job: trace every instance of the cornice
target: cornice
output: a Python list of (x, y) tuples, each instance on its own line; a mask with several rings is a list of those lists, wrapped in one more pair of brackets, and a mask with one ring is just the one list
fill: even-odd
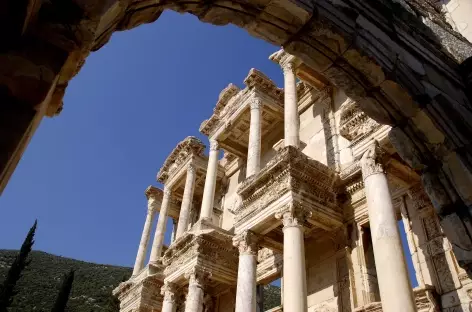
[(179, 165), (183, 160), (192, 155), (204, 157), (202, 156), (206, 146), (197, 138), (192, 136), (189, 136), (182, 141), (178, 143), (178, 144), (167, 158), (157, 174), (157, 181), (164, 184), (170, 176), (171, 168)]
[(219, 123), (220, 117), (232, 98), (234, 97), (241, 91), (239, 87), (231, 83), (225, 88), (221, 91), (217, 102), (212, 115), (210, 118), (202, 122), (200, 126), (199, 131), (203, 134), (210, 136), (211, 132), (215, 125)]
[(255, 89), (283, 103), (284, 97), (284, 93), (283, 89), (277, 87), (275, 83), (264, 74), (260, 71), (254, 68), (252, 68), (249, 72), (247, 76), (244, 80), (244, 84), (250, 89)]

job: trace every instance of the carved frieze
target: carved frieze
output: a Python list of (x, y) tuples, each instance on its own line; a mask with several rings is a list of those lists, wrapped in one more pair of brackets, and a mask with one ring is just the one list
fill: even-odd
[[(232, 246), (232, 236), (215, 230), (214, 231), (190, 232), (183, 237), (169, 248), (165, 253), (163, 257), (163, 262), (166, 266), (164, 273), (166, 277), (184, 268), (186, 264), (191, 262), (206, 263), (209, 265), (217, 265), (222, 267), (226, 270), (236, 273), (238, 265), (238, 254), (237, 249)], [(224, 271), (219, 270), (220, 273)]]

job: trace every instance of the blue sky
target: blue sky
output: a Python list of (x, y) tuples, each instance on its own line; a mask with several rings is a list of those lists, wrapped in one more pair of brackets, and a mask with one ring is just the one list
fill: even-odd
[(35, 218), (39, 219), (35, 249), (86, 261), (127, 266), (133, 265), (143, 226), (146, 210), (145, 188), (151, 184), (157, 185), (154, 178), (160, 166), (176, 144), (188, 135), (195, 135), (208, 142), (198, 131), (200, 123), (211, 115), (220, 91), (231, 82), (242, 87), (242, 82), (252, 66), (259, 69), (281, 86), (284, 79), (280, 67), (268, 60), (268, 56), (279, 48), (249, 36), (246, 32), (233, 26), (218, 27), (202, 23), (192, 16), (166, 12), (155, 23), (141, 26), (131, 31), (116, 33), (105, 47), (89, 56), (81, 72), (70, 83), (64, 101), (64, 108), (59, 117), (44, 119), (0, 200), (2, 215), (0, 222), (0, 248), (17, 249)]

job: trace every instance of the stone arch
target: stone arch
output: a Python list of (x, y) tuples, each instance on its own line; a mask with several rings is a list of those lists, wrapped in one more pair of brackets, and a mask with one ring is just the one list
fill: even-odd
[(7, 6), (5, 23), (10, 23), (8, 39), (2, 43), (0, 78), (0, 96), (7, 105), (7, 118), (17, 118), (18, 122), (3, 127), (10, 132), (2, 142), (7, 153), (1, 157), (0, 189), (4, 186), (43, 115), (56, 115), (62, 108), (62, 99), (69, 80), (79, 71), (89, 53), (102, 47), (115, 31), (125, 30), (156, 21), (165, 9), (196, 15), (201, 21), (217, 25), (233, 24), (245, 29), (249, 34), (284, 48), (287, 52), (296, 56), (357, 102), (368, 115), (380, 123), (392, 125), (391, 139), (399, 153), (410, 166), (420, 172), (427, 192), (433, 201), (449, 238), (456, 248), (456, 256), (464, 267), (472, 266), (472, 227), (469, 209), (472, 205), (472, 192), (463, 186), (472, 183), (472, 151), (469, 144), (472, 137), (472, 117), (471, 94), (466, 91), (467, 66), (459, 66), (472, 52), (472, 45), (451, 29), (433, 6), (428, 6), (417, 0), (399, 3), (390, 0), (342, 1), (318, 0), (314, 1), (262, 0), (243, 1), (239, 0), (188, 1), (174, 0), (52, 0), (47, 2), (24, 1), (23, 5)]

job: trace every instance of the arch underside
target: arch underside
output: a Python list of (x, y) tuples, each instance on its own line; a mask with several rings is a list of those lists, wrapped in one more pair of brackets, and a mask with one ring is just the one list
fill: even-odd
[(286, 52), (296, 56), (358, 103), (367, 114), (378, 122), (393, 126), (390, 138), (401, 157), (422, 176), (422, 182), (433, 203), (459, 262), (466, 269), (472, 268), (472, 226), (471, 221), (472, 191), (469, 186), (472, 181), (472, 111), (469, 81), (470, 61), (465, 61), (472, 52), (472, 45), (449, 27), (436, 7), (423, 0), (410, 0), (401, 4), (387, 0), (331, 0), (245, 0), (236, 1), (122, 0), (68, 0), (44, 2), (8, 0), (1, 23), (5, 23), (0, 58), (0, 96), (2, 100), (1, 124), (0, 189), (4, 187), (43, 115), (53, 116), (62, 110), (62, 99), (69, 81), (80, 69), (89, 53), (102, 47), (115, 31), (125, 30), (157, 20), (162, 12), (167, 9), (196, 15), (201, 21), (217, 25), (234, 24), (245, 29), (249, 34), (284, 48)]

